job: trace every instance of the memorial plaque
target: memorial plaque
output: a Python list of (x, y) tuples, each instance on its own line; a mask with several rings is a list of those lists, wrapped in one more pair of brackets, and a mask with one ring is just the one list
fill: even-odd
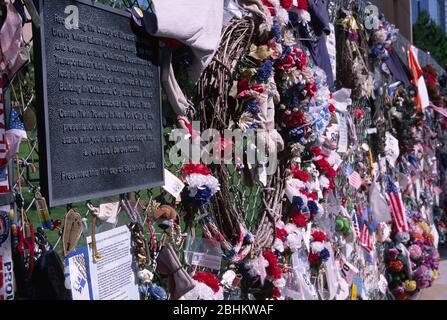
[[(36, 61), (36, 80), (38, 87), (38, 102), (41, 179), (42, 191), (51, 206), (66, 204), (130, 192), (162, 185), (164, 180), (160, 88), (157, 42), (143, 34), (135, 33), (131, 25), (131, 16), (126, 12), (86, 0), (37, 0), (43, 23), (40, 29), (34, 30)], [(77, 18), (76, 12), (79, 18), (78, 28), (71, 29)]]

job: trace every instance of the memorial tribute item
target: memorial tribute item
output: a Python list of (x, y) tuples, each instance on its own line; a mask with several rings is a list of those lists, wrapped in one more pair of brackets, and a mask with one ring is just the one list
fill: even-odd
[[(42, 177), (42, 192), (53, 206), (119, 194), (162, 185), (164, 178), (160, 96), (158, 57), (158, 45), (148, 35), (135, 33), (131, 25), (130, 14), (90, 1), (47, 0), (39, 2), (39, 11), (44, 19), (40, 29), (34, 29), (36, 40), (36, 73), (38, 81), (39, 124)], [(78, 7), (78, 26), (67, 28), (67, 15), (64, 11), (69, 4)]]

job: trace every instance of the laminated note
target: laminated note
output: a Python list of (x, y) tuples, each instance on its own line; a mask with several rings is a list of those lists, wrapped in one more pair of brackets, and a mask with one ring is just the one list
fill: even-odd
[(347, 152), (348, 142), (348, 132), (346, 119), (344, 115), (345, 114), (337, 113), (337, 119), (339, 126), (339, 137), (338, 150), (336, 150), (340, 153), (345, 153)]

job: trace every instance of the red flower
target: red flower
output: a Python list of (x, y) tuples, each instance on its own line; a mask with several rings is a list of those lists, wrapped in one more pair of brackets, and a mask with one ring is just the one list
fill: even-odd
[(308, 11), (308, 0), (298, 0), (298, 3), (297, 8), (300, 9)]
[(318, 253), (311, 252), (308, 257), (308, 259), (309, 263), (313, 266), (320, 265), (321, 262), (320, 257)]
[(337, 175), (337, 171), (336, 171), (331, 167), (329, 167), (326, 172), (325, 174), (328, 179), (335, 179)]
[(327, 238), (324, 232), (318, 231), (314, 231), (311, 236), (312, 236), (313, 240), (315, 241), (322, 242), (327, 240)]
[(246, 98), (252, 96), (253, 94), (249, 91), (254, 91), (260, 94), (264, 93), (265, 89), (263, 85), (262, 84), (258, 84), (251, 86), (250, 87), (250, 83), (249, 79), (244, 78), (239, 81), (238, 86), (238, 97), (242, 98)]
[(207, 166), (203, 164), (194, 164), (190, 162), (190, 163), (185, 165), (181, 168), (182, 172), (186, 175), (194, 174), (210, 175), (210, 172)]
[(316, 92), (317, 92), (317, 87), (315, 83), (309, 83), (306, 86), (306, 90), (308, 91), (308, 95), (311, 99), (312, 98), (314, 97)]
[(364, 115), (363, 111), (359, 108), (356, 108), (354, 112), (355, 117), (357, 120), (361, 119)]
[(329, 189), (334, 189), (335, 188), (335, 184), (333, 180), (329, 180)]
[(242, 91), (249, 90), (249, 79), (245, 78), (241, 79), (238, 83), (238, 96)]
[(218, 278), (213, 274), (208, 272), (199, 272), (192, 276), (193, 279), (197, 281), (205, 284), (209, 287), (216, 293), (219, 291), (220, 287), (220, 282)]
[(332, 168), (328, 161), (324, 159), (321, 159), (316, 161), (315, 160), (315, 164), (320, 168), (318, 169), (325, 171), (329, 170), (329, 168)]
[(294, 57), (292, 54), (290, 54), (283, 58), (284, 59), (279, 60), (275, 63), (276, 67), (280, 70), (287, 70), (295, 66), (295, 62)]
[(310, 151), (314, 156), (318, 156), (322, 154), (322, 151), (320, 147), (312, 147), (310, 150)]
[(281, 240), (284, 241), (285, 239), (288, 235), (287, 231), (284, 229), (276, 228), (276, 237)]
[(293, 215), (291, 220), (297, 227), (301, 228), (305, 228), (307, 224), (307, 220), (305, 216), (302, 214), (297, 214)]
[(275, 16), (276, 15), (276, 11), (273, 5), (267, 0), (262, 0), (263, 3), (266, 8), (267, 6), (267, 8), (272, 16)]
[(328, 108), (331, 113), (334, 113), (335, 111), (336, 110), (334, 105), (333, 104), (329, 104), (329, 107)]
[(293, 176), (293, 178), (298, 179), (306, 183), (308, 182), (310, 177), (308, 173), (302, 170), (298, 169), (298, 167), (294, 166), (292, 166), (291, 169)]
[(282, 271), (278, 263), (278, 259), (275, 254), (271, 251), (264, 251), (263, 254), (264, 258), (266, 259), (269, 264), (269, 265), (266, 269), (266, 271), (269, 277), (274, 280), (280, 279), (282, 275)]
[(294, 48), (292, 52), (295, 54), (295, 63), (296, 67), (300, 70), (304, 69), (307, 66), (308, 62), (308, 58), (306, 54), (301, 50), (297, 48)]
[(395, 261), (391, 261), (389, 267), (391, 270), (392, 271), (397, 273), (403, 270), (404, 266), (403, 263), (399, 260), (393, 260)]
[(274, 287), (272, 291), (272, 295), (271, 299), (273, 299), (278, 300), (281, 296), (281, 291), (276, 287)]
[(309, 198), (315, 201), (317, 201), (318, 197), (317, 193), (316, 192), (312, 192), (314, 193), (311, 193), (307, 195), (308, 197)]
[(307, 122), (304, 113), (300, 111), (296, 112), (284, 112), (281, 118), (282, 123), (283, 123), (289, 128), (295, 128), (300, 126)]
[(283, 8), (287, 10), (290, 10), (292, 6), (293, 2), (293, 0), (280, 0), (280, 3)]

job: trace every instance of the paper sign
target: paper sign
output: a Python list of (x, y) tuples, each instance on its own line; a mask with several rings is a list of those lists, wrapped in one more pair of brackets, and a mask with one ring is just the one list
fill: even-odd
[(395, 167), (395, 164), (398, 158), (400, 153), (399, 148), (399, 141), (392, 135), (388, 132), (386, 132), (386, 136), (385, 149), (386, 159), (393, 168)]
[(185, 184), (177, 177), (169, 171), (170, 170), (165, 169), (165, 186), (163, 186), (164, 191), (165, 190), (177, 199), (180, 199), (180, 195), (185, 186)]
[(351, 264), (344, 258), (343, 257), (340, 261), (340, 271), (341, 275), (349, 285), (353, 283), (354, 278), (359, 272), (359, 270)]
[(78, 248), (67, 256), (65, 260), (66, 270), (68, 274), (69, 281), (73, 300), (92, 300), (92, 290), (89, 271), (88, 264), (88, 252), (87, 248)]
[(3, 279), (0, 282), (0, 300), (14, 300), (14, 284), (13, 263), (11, 249), (11, 237), (9, 216), (10, 206), (0, 207), (0, 264), (0, 279)]
[(123, 226), (96, 235), (96, 244), (98, 253), (102, 258), (95, 261), (93, 258), (93, 254), (91, 246), (92, 238), (87, 236), (87, 242), (89, 249), (89, 268), (91, 277), (93, 300), (139, 300), (140, 298), (137, 281), (135, 278), (135, 273), (132, 267), (133, 258), (131, 252), (131, 234), (127, 226)]
[(347, 152), (348, 142), (348, 134), (346, 118), (345, 118), (344, 114), (338, 113), (337, 114), (337, 121), (339, 125), (339, 137), (338, 148), (337, 152), (341, 153), (345, 153)]

